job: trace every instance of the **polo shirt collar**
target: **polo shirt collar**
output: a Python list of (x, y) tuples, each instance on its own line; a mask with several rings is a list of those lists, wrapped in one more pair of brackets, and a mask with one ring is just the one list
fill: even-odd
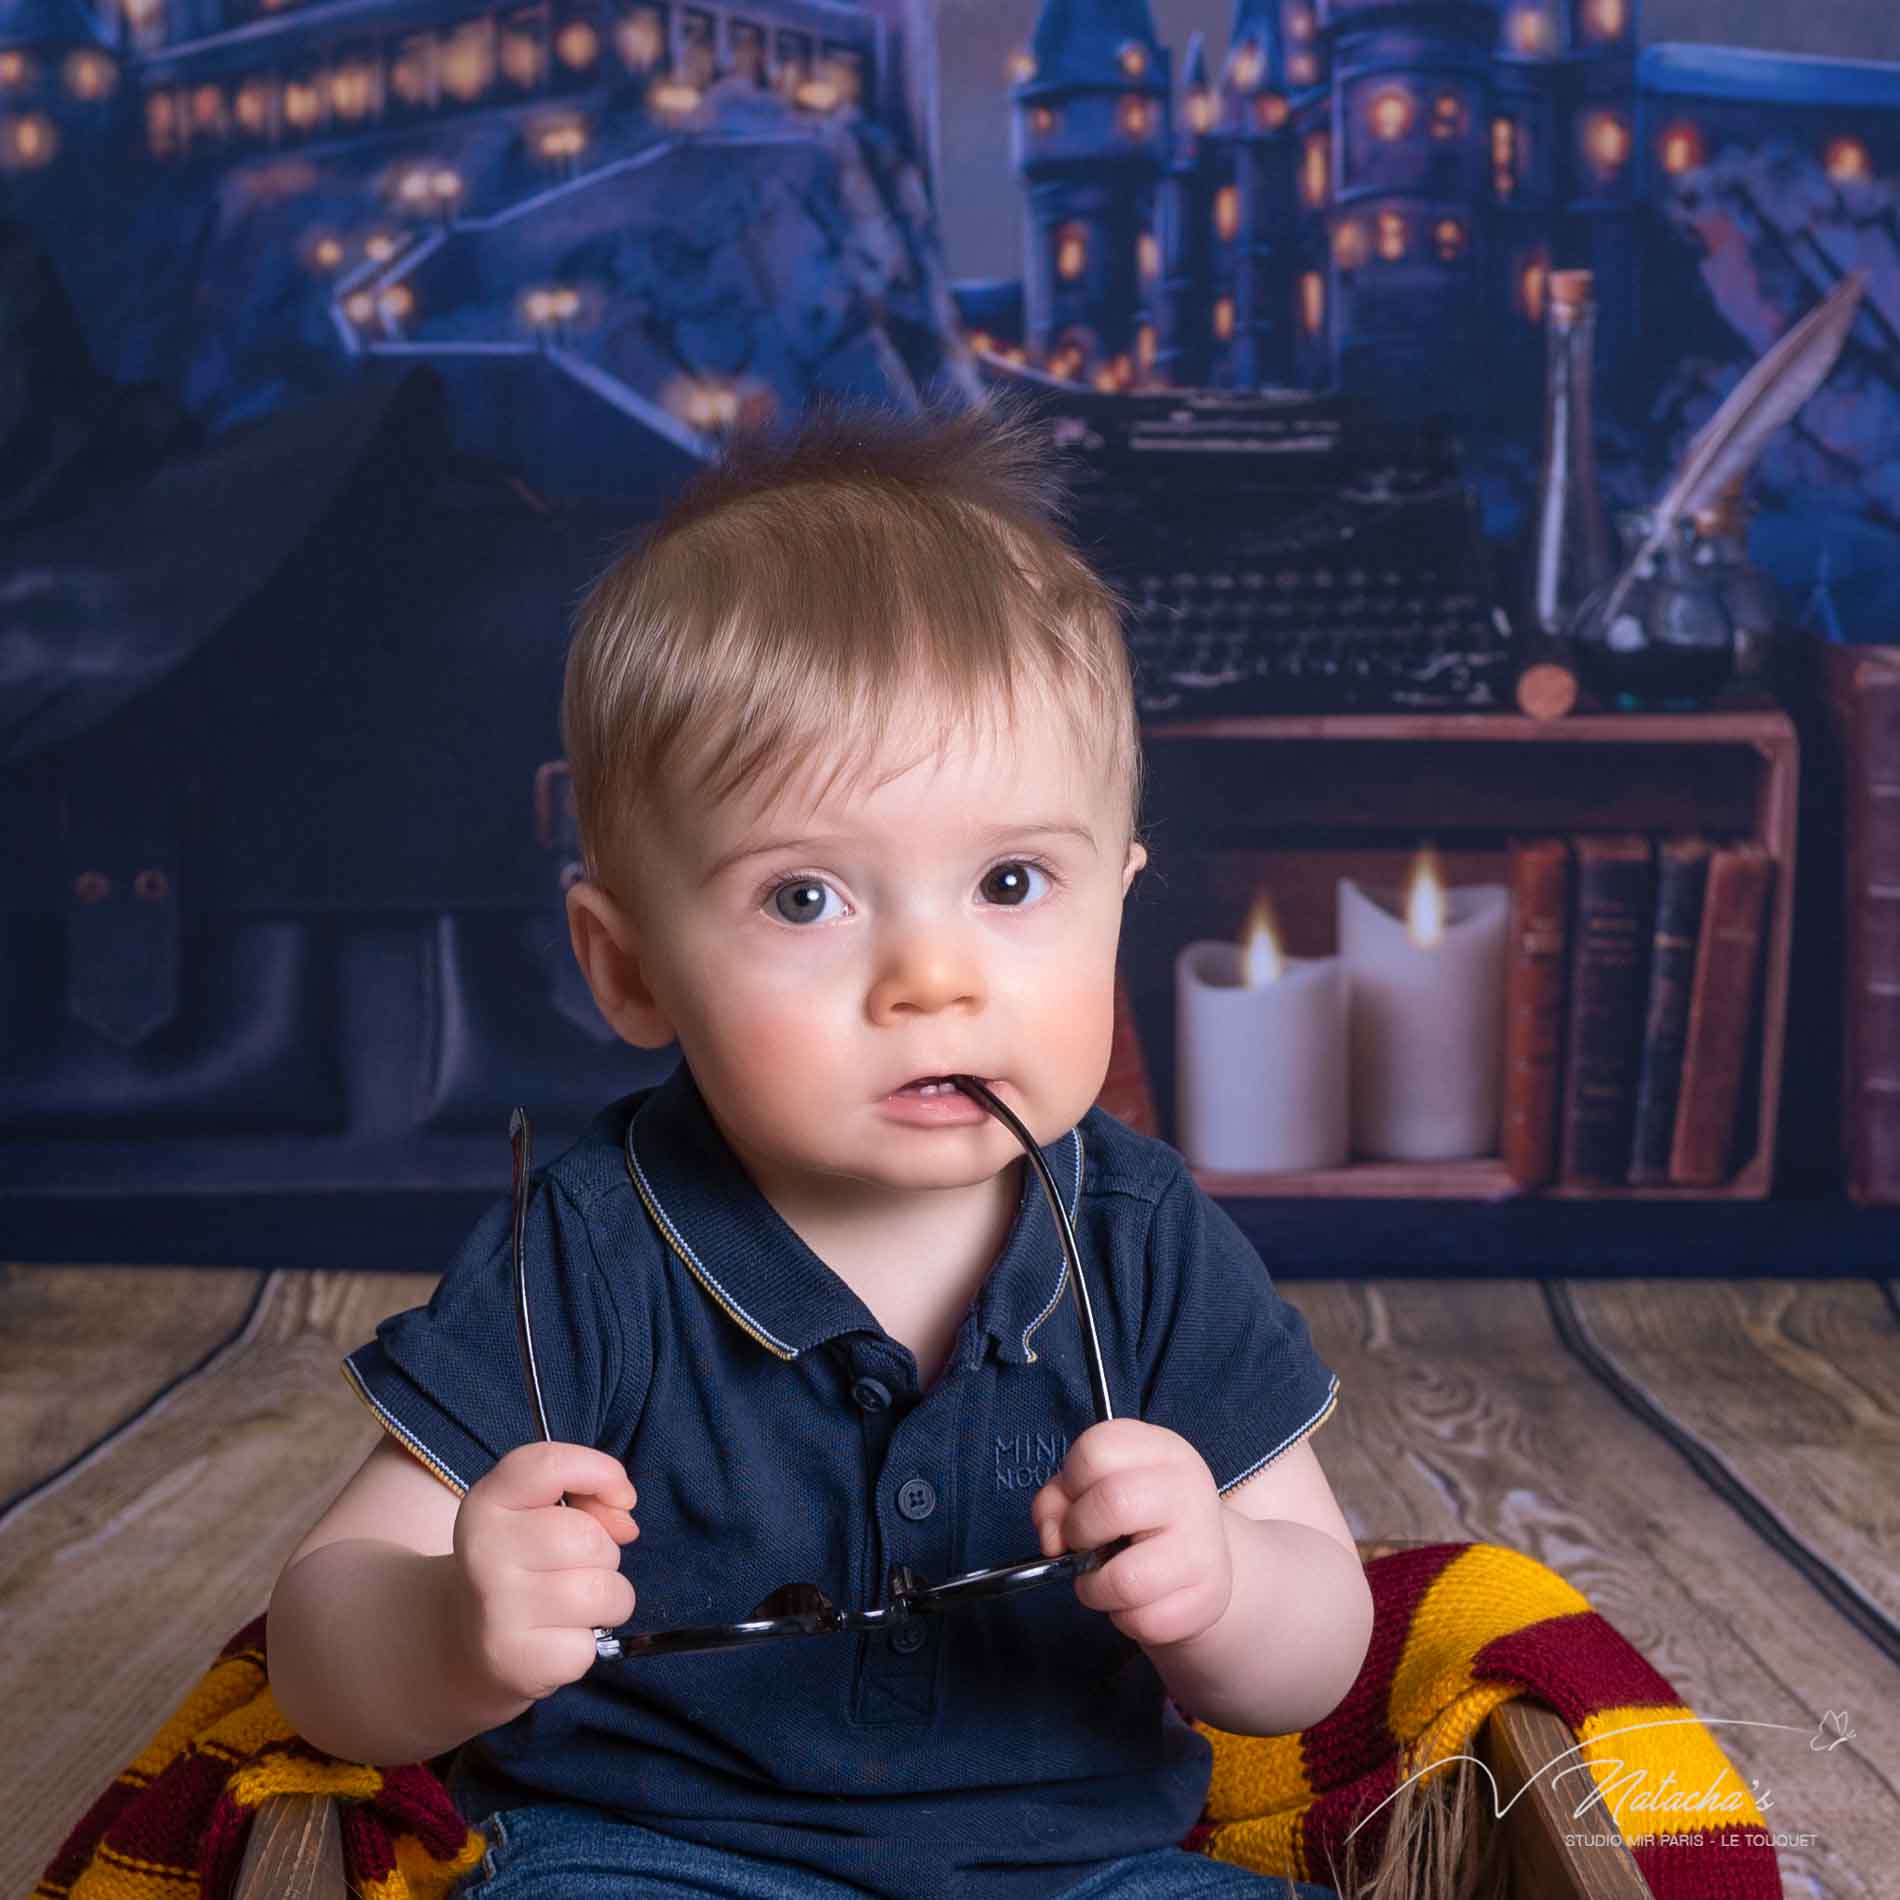
[[(722, 1135), (683, 1056), (670, 1076), (646, 1094), (627, 1121), (625, 1157), (628, 1175), (669, 1248), (731, 1320), (773, 1354), (788, 1359), (850, 1331), (883, 1332), (877, 1320), (849, 1285), (811, 1249), (759, 1190)], [(1062, 1239), (1036, 1170), (1024, 1160), (1021, 1196), (1002, 1251), (977, 1296), (978, 1320), (1005, 1362), (1025, 1365), (1036, 1357), (1035, 1335), (1069, 1293)], [(1082, 1139), (1077, 1127), (1040, 1149), (1075, 1226), (1082, 1173)]]

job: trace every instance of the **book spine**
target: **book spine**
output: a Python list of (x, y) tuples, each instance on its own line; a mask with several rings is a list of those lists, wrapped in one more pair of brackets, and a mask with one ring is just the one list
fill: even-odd
[(1629, 1181), (1631, 1185), (1667, 1184), (1681, 1073), (1711, 848), (1709, 841), (1697, 837), (1666, 840), (1660, 853), (1655, 926), (1651, 946), (1648, 998), (1640, 1060)]
[(1749, 842), (1717, 848), (1710, 862), (1669, 1168), (1672, 1185), (1717, 1186), (1728, 1178), (1745, 1054), (1755, 1018), (1766, 906), (1776, 864), (1764, 848)]
[(1845, 845), (1844, 931), (1845, 987), (1842, 1087), (1842, 1141), (1848, 1197), (1858, 1205), (1900, 1204), (1900, 648), (1828, 645), (1823, 650), (1825, 695), (1839, 758)]
[(1647, 988), (1648, 944), (1654, 917), (1654, 867), (1649, 839), (1637, 835), (1585, 836), (1577, 840), (1576, 900), (1563, 1103), (1560, 1178), (1565, 1185), (1624, 1185), (1629, 1165), (1636, 1080)]
[(1510, 1176), (1519, 1186), (1534, 1187), (1548, 1182), (1555, 1173), (1562, 1066), (1572, 859), (1566, 839), (1554, 837), (1511, 841), (1511, 920), (1507, 958), (1503, 1155)]

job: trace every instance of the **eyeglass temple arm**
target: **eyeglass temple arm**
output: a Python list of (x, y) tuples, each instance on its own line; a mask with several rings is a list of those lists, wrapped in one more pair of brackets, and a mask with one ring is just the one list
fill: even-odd
[[(552, 1438), (540, 1384), (528, 1314), (527, 1278), (525, 1268), (525, 1219), (530, 1187), (532, 1137), (528, 1117), (519, 1105), (511, 1113), (509, 1128), (512, 1158), (512, 1243), (518, 1341), (528, 1396), (541, 1439), (550, 1442)], [(594, 1626), (597, 1655), (607, 1660), (621, 1655), (620, 1642), (606, 1627)], [(559, 1503), (571, 1507), (573, 1501), (564, 1494)]]
[(1090, 1300), (1072, 1227), (1058, 1188), (1033, 1134), (1006, 1103), (975, 1076), (958, 1074), (948, 1077), (963, 1093), (972, 1096), (1015, 1135), (1035, 1171), (1056, 1221), (1081, 1325), (1097, 1420), (1105, 1423), (1114, 1417)]

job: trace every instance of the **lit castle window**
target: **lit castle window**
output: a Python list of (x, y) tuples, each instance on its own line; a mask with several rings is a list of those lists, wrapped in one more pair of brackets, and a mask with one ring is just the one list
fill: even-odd
[(1457, 219), (1447, 217), (1439, 220), (1434, 227), (1434, 239), (1440, 261), (1453, 262), (1462, 254), (1465, 247), (1465, 230)]
[(445, 89), (457, 99), (467, 102), (480, 97), (490, 85), (494, 71), (493, 27), (490, 21), (475, 21), (458, 28), (450, 38), (442, 56), (441, 77)]
[(315, 127), (321, 117), (321, 101), (318, 88), (315, 83), (304, 80), (293, 80), (286, 84), (284, 95), (284, 115), (286, 123), (295, 130), (304, 131)]
[(629, 70), (643, 72), (650, 70), (658, 63), (665, 46), (664, 28), (656, 11), (650, 7), (641, 7), (620, 22), (615, 31), (615, 45), (621, 59)]
[(1289, 9), (1286, 18), (1288, 38), (1297, 43), (1311, 42), (1315, 31), (1315, 21), (1312, 11), (1304, 5), (1295, 5)]
[(1492, 159), (1495, 191), (1499, 201), (1508, 201), (1514, 196), (1521, 163), (1528, 167), (1528, 143), (1521, 138), (1515, 121), (1507, 117), (1498, 117), (1492, 122)]
[(1014, 84), (1026, 83), (1035, 77), (1037, 69), (1033, 56), (1027, 50), (1018, 50), (1010, 56), (1006, 66), (1006, 76)]
[(25, 54), (17, 50), (0, 51), (0, 87), (9, 90), (23, 89), (33, 77), (33, 67)]
[(1603, 174), (1612, 173), (1621, 168), (1629, 154), (1630, 138), (1628, 126), (1620, 115), (1606, 110), (1588, 115), (1583, 132), (1585, 150), (1592, 164)]
[(1230, 241), (1236, 236), (1239, 226), (1238, 188), (1231, 183), (1217, 189), (1214, 205), (1214, 223), (1217, 236), (1223, 241)]
[(1031, 109), (1030, 120), (1032, 130), (1039, 135), (1046, 135), (1053, 131), (1056, 123), (1056, 114), (1052, 109), (1046, 106), (1039, 105)]
[(1136, 357), (1139, 368), (1144, 377), (1152, 372), (1156, 356), (1157, 334), (1155, 327), (1151, 322), (1144, 322), (1138, 327)]
[(1379, 256), (1387, 261), (1398, 261), (1407, 254), (1407, 224), (1402, 213), (1387, 208), (1377, 213), (1377, 245)]
[(1402, 138), (1410, 129), (1413, 118), (1413, 103), (1409, 93), (1398, 87), (1388, 87), (1378, 92), (1371, 101), (1368, 117), (1373, 131), (1381, 140), (1394, 141)]
[(1146, 50), (1136, 41), (1125, 41), (1119, 49), (1118, 62), (1122, 73), (1129, 78), (1139, 78), (1146, 72), (1148, 63)]
[(1301, 315), (1303, 326), (1309, 335), (1320, 332), (1324, 316), (1324, 284), (1319, 272), (1310, 271), (1302, 274), (1300, 281)]
[(1309, 136), (1305, 143), (1302, 170), (1302, 190), (1307, 204), (1318, 207), (1327, 201), (1330, 174), (1330, 139), (1326, 133), (1316, 133)]
[(1468, 116), (1464, 102), (1456, 93), (1444, 92), (1437, 95), (1432, 105), (1431, 130), (1433, 137), (1441, 139), (1454, 139), (1462, 136), (1467, 127)]
[(563, 64), (573, 71), (585, 70), (593, 65), (598, 55), (598, 37), (593, 27), (584, 21), (575, 20), (563, 25), (556, 39), (556, 51)]
[(1146, 137), (1151, 127), (1151, 113), (1149, 101), (1137, 95), (1124, 96), (1119, 102), (1117, 113), (1117, 129), (1125, 136), (1137, 138)]
[(84, 102), (95, 102), (106, 98), (115, 89), (117, 73), (113, 62), (98, 53), (87, 50), (73, 53), (65, 63), (64, 74), (68, 90), (73, 97)]
[(52, 121), (42, 114), (30, 113), (0, 124), (0, 155), (7, 163), (22, 169), (31, 169), (48, 164), (57, 152), (57, 137)]
[(1517, 299), (1519, 308), (1533, 326), (1542, 326), (1547, 265), (1542, 255), (1538, 254), (1521, 263), (1517, 276)]
[(1234, 299), (1230, 296), (1222, 296), (1216, 299), (1213, 309), (1213, 333), (1217, 339), (1225, 341), (1232, 337), (1234, 325)]
[(1153, 232), (1144, 230), (1139, 234), (1137, 242), (1138, 270), (1142, 280), (1153, 280), (1160, 272), (1160, 247), (1156, 236)]
[(1698, 128), (1689, 122), (1679, 122), (1665, 129), (1660, 138), (1660, 157), (1664, 170), (1673, 175), (1680, 175), (1699, 166), (1704, 160), (1703, 142)]
[(1622, 36), (1629, 20), (1627, 0), (1589, 0), (1584, 17), (1586, 31), (1591, 38), (1602, 41), (1612, 41)]
[(531, 89), (539, 85), (543, 76), (544, 61), (538, 33), (532, 30), (504, 32), (501, 42), (500, 65), (505, 76), (518, 87)]
[(1286, 124), (1289, 116), (1289, 109), (1286, 99), (1278, 93), (1268, 91), (1258, 95), (1255, 102), (1255, 113), (1257, 122), (1264, 130), (1277, 130)]
[(1546, 55), (1555, 51), (1557, 38), (1554, 24), (1542, 7), (1535, 5), (1520, 5), (1513, 10), (1509, 18), (1508, 34), (1511, 50), (1526, 56)]
[(1865, 182), (1872, 177), (1872, 169), (1868, 149), (1861, 141), (1851, 138), (1841, 138), (1831, 142), (1827, 148), (1824, 163), (1828, 177), (1836, 183)]
[(1364, 262), (1367, 255), (1367, 237), (1363, 226), (1357, 219), (1347, 218), (1340, 222), (1334, 233), (1333, 252), (1335, 262), (1343, 270), (1355, 270)]
[(1289, 80), (1293, 85), (1309, 85), (1315, 82), (1317, 74), (1317, 64), (1312, 54), (1303, 51), (1294, 53), (1288, 61), (1287, 71)]
[(236, 120), (247, 134), (260, 138), (267, 137), (273, 128), (273, 117), (276, 100), (274, 86), (266, 80), (252, 79), (241, 85), (234, 99), (233, 109)]
[(1217, 104), (1210, 88), (1198, 87), (1189, 91), (1186, 102), (1186, 112), (1189, 125), (1194, 133), (1203, 134), (1209, 131), (1215, 122), (1217, 115)]
[(1250, 91), (1260, 83), (1263, 76), (1263, 60), (1259, 47), (1250, 42), (1232, 51), (1230, 55), (1230, 74), (1233, 84), (1242, 91)]
[(170, 154), (174, 148), (177, 132), (173, 101), (166, 93), (153, 93), (146, 96), (145, 105), (148, 145), (154, 156), (164, 156)]
[(1056, 265), (1058, 276), (1065, 280), (1074, 280), (1082, 275), (1086, 262), (1086, 229), (1078, 224), (1069, 224), (1059, 232)]

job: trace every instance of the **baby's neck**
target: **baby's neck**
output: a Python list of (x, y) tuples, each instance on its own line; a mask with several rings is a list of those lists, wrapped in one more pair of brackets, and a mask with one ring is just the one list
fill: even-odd
[(857, 1209), (792, 1200), (775, 1206), (809, 1247), (877, 1310), (877, 1296), (911, 1301), (926, 1288), (937, 1290), (960, 1311), (982, 1285), (1008, 1237), (1019, 1204), (1025, 1159), (1019, 1158), (995, 1176), (964, 1189), (930, 1189)]

